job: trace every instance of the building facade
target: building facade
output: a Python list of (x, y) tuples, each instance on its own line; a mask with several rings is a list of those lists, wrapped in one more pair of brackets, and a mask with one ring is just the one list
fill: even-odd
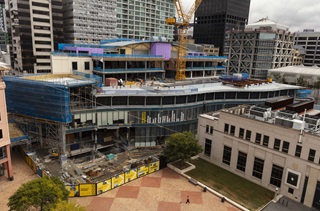
[[(314, 207), (320, 210), (319, 197), (320, 184), (319, 149), (319, 111), (313, 110), (313, 102), (309, 102), (303, 101), (288, 105), (288, 103), (292, 103), (294, 99), (287, 99), (270, 102), (269, 106), (240, 106), (228, 109), (224, 109), (219, 112), (215, 113), (200, 115), (199, 119), (198, 130), (199, 142), (204, 147), (204, 151), (200, 157), (233, 173), (245, 178), (251, 181), (294, 200), (300, 202), (309, 207)], [(287, 110), (278, 111), (274, 111), (273, 108), (281, 108), (286, 107)], [(304, 109), (308, 110), (305, 116), (297, 114), (303, 114)]]
[(8, 119), (6, 106), (5, 89), (5, 84), (2, 80), (0, 72), (0, 113), (1, 117), (0, 122), (0, 170), (7, 170), (7, 175), (10, 180), (13, 180), (13, 175), (11, 158), (10, 145), (9, 130), (8, 123)]
[(5, 2), (6, 1), (2, 0), (0, 2), (0, 47), (1, 51), (6, 51), (7, 53), (8, 36), (7, 24), (6, 11), (5, 6)]
[(83, 0), (64, 0), (63, 3), (64, 31), (65, 41), (68, 43), (73, 43), (77, 44), (82, 43), (99, 43), (100, 40), (102, 40), (115, 37), (116, 27), (116, 7), (117, 5), (115, 0), (109, 0), (103, 1), (90, 1), (90, 2)]
[(117, 3), (117, 37), (121, 38), (140, 39), (145, 39), (149, 40), (153, 36), (166, 38), (166, 40), (173, 41), (173, 26), (167, 25), (166, 22), (166, 18), (175, 17), (175, 8), (174, 1), (168, 0), (155, 0), (151, 1), (143, 0), (118, 0)]
[(228, 57), (228, 73), (248, 73), (250, 78), (261, 79), (266, 79), (268, 70), (269, 69), (284, 67), (292, 65), (292, 62), (294, 54), (294, 34), (288, 31), (289, 27), (277, 23), (266, 18), (264, 18), (253, 24), (248, 24), (244, 30), (232, 30), (227, 32), (226, 39), (225, 53)]
[(12, 52), (14, 56), (14, 69), (19, 72), (25, 71), (29, 73), (51, 73), (51, 64), (50, 57), (51, 53), (58, 44), (59, 43), (63, 42), (63, 35), (62, 4), (62, 0), (53, 0), (49, 1), (41, 0), (9, 0), (10, 19), (12, 38)]
[(305, 57), (303, 63), (306, 66), (312, 66), (316, 65), (320, 68), (320, 32), (316, 32), (313, 30), (305, 30), (302, 32), (296, 32), (295, 40), (295, 44), (305, 49)]
[(203, 0), (195, 14), (194, 23), (194, 32), (193, 36), (196, 44), (212, 44), (220, 48), (220, 55), (223, 55), (224, 50), (225, 34), (226, 31), (234, 29), (239, 30), (244, 29), (245, 25), (247, 22), (249, 14), (250, 0), (245, 0), (240, 2), (236, 0)]

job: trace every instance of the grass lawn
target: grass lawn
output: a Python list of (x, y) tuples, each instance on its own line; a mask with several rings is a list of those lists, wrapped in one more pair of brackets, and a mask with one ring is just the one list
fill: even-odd
[(202, 159), (197, 159), (190, 162), (195, 165), (196, 169), (186, 172), (186, 174), (199, 181), (203, 183), (222, 194), (228, 197), (241, 204), (247, 208), (251, 210), (256, 210), (268, 202), (273, 198), (274, 194), (273, 192), (232, 173), (225, 170)]

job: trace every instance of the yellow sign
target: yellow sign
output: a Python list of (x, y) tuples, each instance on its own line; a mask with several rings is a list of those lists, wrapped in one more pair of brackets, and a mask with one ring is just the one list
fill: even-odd
[(157, 162), (150, 163), (149, 166), (149, 173), (152, 173), (159, 170), (159, 161), (155, 161)]
[(112, 188), (114, 188), (120, 186), (124, 184), (124, 173), (120, 174), (112, 178)]
[(109, 180), (106, 180), (102, 182), (97, 183), (97, 195), (105, 192), (111, 190), (111, 179), (107, 179)]
[(125, 183), (129, 182), (137, 178), (137, 169), (132, 169), (130, 170), (125, 172)]
[(142, 122), (143, 124), (147, 122), (146, 119), (146, 112), (142, 112), (141, 124)]
[(147, 175), (149, 170), (148, 171), (148, 166), (142, 166), (138, 167), (138, 177), (141, 177)]
[(80, 196), (92, 196), (96, 195), (96, 184), (80, 184)]
[(66, 188), (69, 192), (69, 197), (72, 197), (79, 196), (79, 186), (77, 185), (67, 185)]

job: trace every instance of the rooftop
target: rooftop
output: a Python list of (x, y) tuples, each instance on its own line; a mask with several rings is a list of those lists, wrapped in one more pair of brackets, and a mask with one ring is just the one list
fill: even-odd
[(243, 105), (231, 108), (223, 109), (219, 112), (215, 112), (201, 115), (202, 117), (213, 120), (218, 120), (221, 112), (234, 114), (240, 116), (261, 121), (268, 123), (277, 125), (282, 127), (291, 128), (295, 130), (303, 130), (306, 132), (311, 133), (316, 135), (320, 135), (320, 110), (314, 109), (314, 103), (313, 99), (294, 99), (289, 97), (285, 98), (282, 97), (277, 100), (271, 100), (266, 102), (265, 105)]
[(288, 74), (295, 75), (299, 74), (304, 75), (316, 76), (320, 76), (320, 67), (316, 66), (316, 65), (311, 67), (309, 66), (300, 65), (296, 66), (289, 66), (275, 69), (271, 69), (267, 71), (270, 73), (284, 73)]
[(237, 87), (230, 85), (225, 85), (221, 82), (211, 82), (192, 84), (182, 84), (178, 82), (172, 83), (156, 83), (148, 82), (144, 85), (137, 85), (121, 87), (113, 87), (111, 86), (107, 87), (103, 87), (101, 92), (97, 95), (104, 95), (108, 96), (119, 95), (185, 95), (186, 93), (190, 93), (198, 94), (210, 92), (238, 92), (247, 91), (255, 92), (272, 91), (290, 89), (297, 89), (302, 88), (298, 86), (276, 83), (274, 82), (270, 83), (265, 83), (258, 85), (253, 85), (242, 87)]

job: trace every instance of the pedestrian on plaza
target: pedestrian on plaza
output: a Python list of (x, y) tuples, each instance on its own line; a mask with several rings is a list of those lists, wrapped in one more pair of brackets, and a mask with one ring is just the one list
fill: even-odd
[(187, 196), (186, 204), (190, 204), (189, 196)]

